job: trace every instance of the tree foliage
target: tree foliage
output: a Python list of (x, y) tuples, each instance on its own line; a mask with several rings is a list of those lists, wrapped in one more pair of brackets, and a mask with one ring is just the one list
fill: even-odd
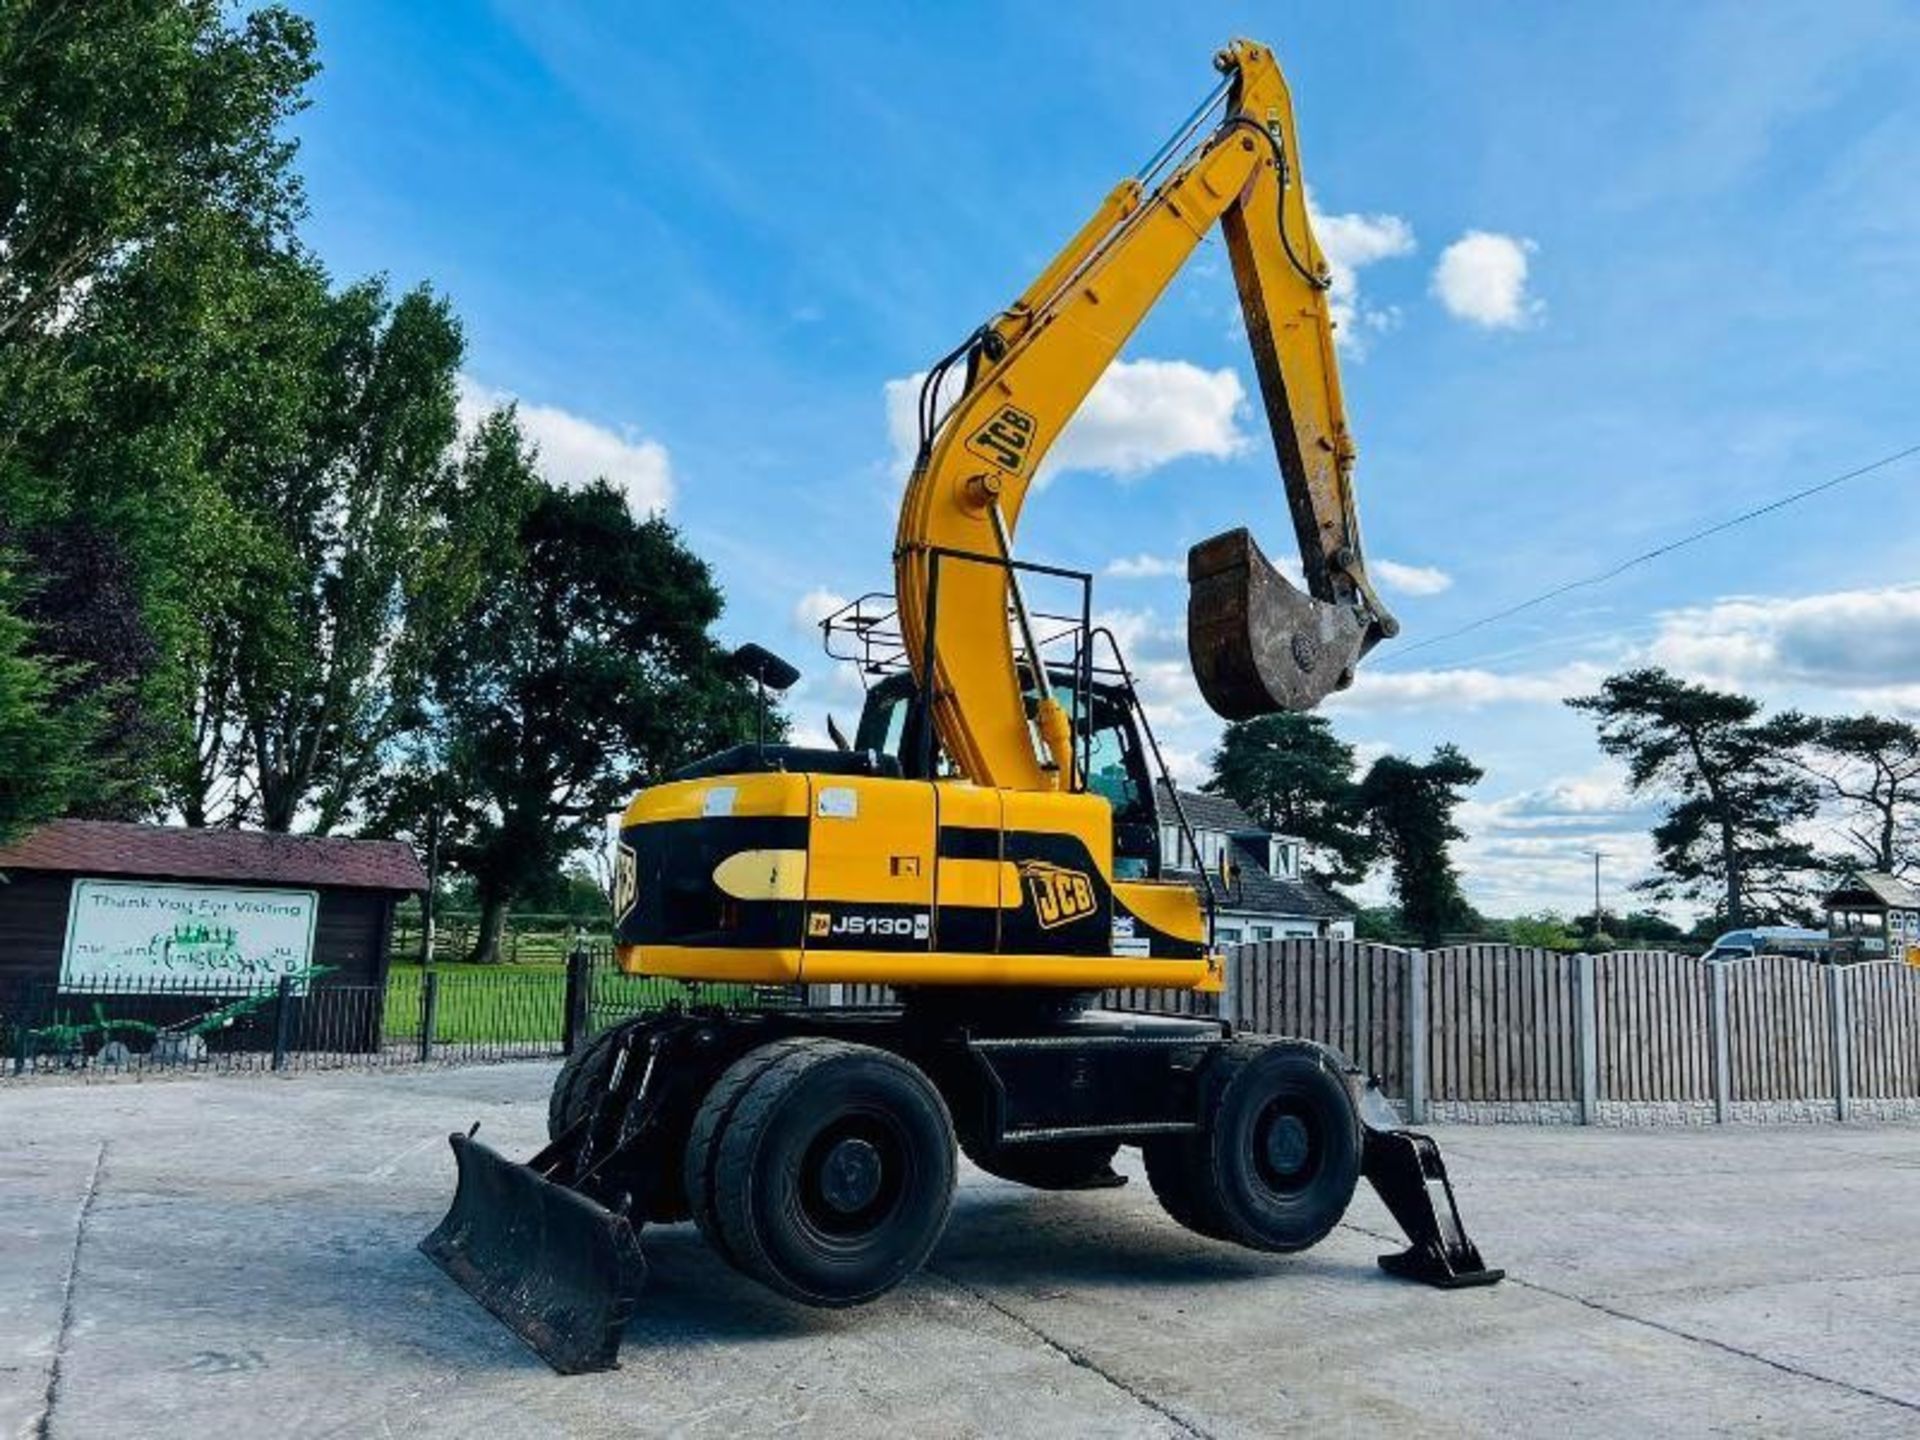
[(661, 520), (637, 520), (605, 485), (574, 494), (546, 488), (510, 411), (459, 437), (454, 392), (464, 344), (450, 302), (422, 286), (396, 296), (379, 280), (339, 285), (299, 242), (302, 191), (285, 122), (303, 106), (315, 66), (311, 27), (278, 5), (247, 13), (218, 0), (21, 0), (0, 7), (0, 837), (56, 814), (179, 816), (189, 823), (416, 833), (424, 815), (443, 818), (447, 853), (498, 915), (521, 895), (585, 905), (591, 885), (566, 866), (628, 790), (740, 731), (750, 700), (709, 634), (721, 600), (705, 567)]
[(304, 87), (316, 70), (310, 24), (276, 5), (228, 24), (229, 7), (217, 0), (11, 0), (0, 8), (0, 342), (17, 342), (62, 324), (77, 294), (159, 238), (210, 213), (284, 231), (301, 209), (301, 191), (281, 124), (304, 104)]
[(271, 340), (239, 317), (271, 258), (288, 252), (302, 197), (281, 123), (301, 106), (314, 66), (308, 23), (277, 7), (240, 17), (215, 0), (24, 0), (0, 8), (0, 519), (23, 575), (15, 614), (32, 628), (22, 647), (42, 659), (97, 727), (85, 740), (98, 780), (69, 795), (61, 809), (134, 815), (161, 803), (183, 727), (178, 720), (193, 659), (214, 644), (205, 608), (233, 586), (238, 541), (213, 474), (221, 457), (248, 453), (251, 431), (225, 421), (270, 412), (259, 370), (241, 363)]
[(709, 632), (723, 604), (708, 570), (663, 519), (634, 517), (620, 493), (604, 482), (576, 492), (533, 483), (533, 457), (522, 455), (522, 474), (533, 488), (532, 503), (519, 527), (516, 559), (482, 593), (432, 667), (428, 697), (431, 739), (414, 757), (408, 785), (412, 815), (394, 818), (419, 830), (421, 806), (442, 806), (443, 854), (474, 880), (483, 912), (476, 958), (491, 959), (508, 905), (550, 879), (572, 852), (600, 840), (603, 821), (640, 787), (748, 732), (756, 701)]
[(1920, 727), (1908, 721), (1874, 715), (1815, 717), (1792, 713), (1777, 718), (1773, 728), (1787, 743), (1798, 746), (1799, 762), (1834, 807), (1844, 848), (1826, 859), (1827, 868), (1836, 872), (1860, 867), (1905, 876), (1920, 870)]
[(1602, 750), (1625, 762), (1633, 791), (1667, 796), (1668, 812), (1653, 832), (1659, 873), (1639, 885), (1657, 897), (1707, 901), (1729, 928), (1797, 917), (1804, 909), (1803, 877), (1816, 863), (1810, 844), (1793, 834), (1817, 809), (1817, 791), (1792, 762), (1796, 735), (1791, 725), (1761, 723), (1759, 703), (1752, 698), (1687, 682), (1655, 667), (1609, 676), (1598, 693), (1567, 702), (1596, 718)]
[(1449, 847), (1464, 835), (1452, 819), (1468, 788), (1480, 781), (1484, 773), (1453, 745), (1438, 745), (1426, 763), (1388, 754), (1374, 762), (1359, 788), (1359, 799), (1376, 842), (1388, 862), (1400, 919), (1425, 945), (1438, 945), (1446, 931), (1470, 925), (1476, 918), (1461, 890)]
[(1351, 884), (1361, 880), (1377, 855), (1375, 841), (1360, 809), (1353, 747), (1337, 737), (1324, 716), (1285, 713), (1229, 724), (1211, 760), (1212, 774), (1203, 789), (1229, 797), (1262, 826), (1301, 839), (1306, 846), (1305, 868), (1312, 878), (1328, 884)]
[(5, 553), (0, 551), (0, 844), (7, 843), (35, 824), (66, 809), (85, 784), (92, 727), (85, 711), (61, 700), (63, 672), (30, 652), (31, 628), (18, 612), (19, 588)]
[(227, 499), (249, 539), (241, 584), (222, 618), (227, 669), (206, 675), (198, 715), (207, 736), (229, 752), (229, 766), (265, 829), (286, 831), (309, 806), (311, 828), (324, 833), (340, 823), (359, 799), (384, 748), (416, 711), (427, 665), (449, 626), (479, 586), (483, 560), (501, 549), (501, 498), (485, 492), (496, 471), (482, 452), (451, 459), (456, 432), (454, 384), (463, 344), (447, 303), (419, 289), (391, 304), (378, 283), (366, 282), (331, 295), (315, 273), (299, 313), (280, 333), (297, 353), (282, 400), (293, 413), (291, 453), (236, 485)]

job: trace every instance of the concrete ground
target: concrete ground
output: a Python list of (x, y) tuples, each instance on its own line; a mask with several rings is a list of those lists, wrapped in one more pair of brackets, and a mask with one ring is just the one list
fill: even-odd
[(646, 1231), (652, 1278), (616, 1374), (558, 1378), (412, 1249), (445, 1207), (454, 1177), (443, 1134), (478, 1119), (494, 1145), (524, 1155), (539, 1143), (550, 1065), (519, 1065), (392, 1074), (0, 1087), (0, 1435), (761, 1435), (1257, 1435), (1291, 1432), (1553, 1435), (1920, 1434), (1920, 1128), (1823, 1128), (1635, 1132), (1508, 1128), (1439, 1129), (1472, 1233), (1510, 1280), (1495, 1289), (1445, 1294), (1386, 1279), (1372, 1265), (1391, 1223), (1369, 1192), (1324, 1245), (1297, 1258), (1256, 1255), (1190, 1236), (1159, 1214), (1141, 1176), (1120, 1192), (1044, 1196), (969, 1171), (930, 1269), (873, 1306), (819, 1313), (777, 1299), (726, 1269), (685, 1225)]

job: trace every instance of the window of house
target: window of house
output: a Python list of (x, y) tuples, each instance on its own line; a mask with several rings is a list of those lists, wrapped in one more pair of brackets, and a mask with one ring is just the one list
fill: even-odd
[(1270, 940), (1273, 936), (1273, 926), (1257, 925), (1251, 927), (1252, 940), (1263, 941)]

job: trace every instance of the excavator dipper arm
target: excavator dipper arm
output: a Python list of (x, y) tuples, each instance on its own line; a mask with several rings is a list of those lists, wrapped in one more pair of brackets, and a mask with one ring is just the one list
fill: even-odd
[[(1397, 628), (1367, 581), (1350, 479), (1353, 452), (1340, 393), (1328, 299), (1329, 271), (1309, 225), (1289, 91), (1269, 49), (1238, 40), (1216, 57), (1223, 83), (1141, 173), (1123, 182), (1019, 298), (933, 369), (923, 392), (920, 453), (902, 505), (894, 557), (902, 630), (916, 665), (931, 648), (934, 674), (919, 679), (930, 690), (939, 737), (964, 774), (981, 785), (1038, 791), (1062, 786), (1062, 766), (1034, 741), (1008, 624), (1009, 571), (999, 564), (1045, 455), (1180, 268), (1216, 223), (1223, 228), (1301, 554), (1305, 594), (1278, 573), (1243, 529), (1202, 542), (1190, 551), (1190, 651), (1204, 696), (1230, 719), (1309, 706), (1350, 680), (1358, 656)], [(941, 416), (941, 377), (964, 359), (966, 392)], [(1224, 119), (1183, 151), (1222, 100)], [(937, 613), (928, 600), (935, 554), (940, 555)]]

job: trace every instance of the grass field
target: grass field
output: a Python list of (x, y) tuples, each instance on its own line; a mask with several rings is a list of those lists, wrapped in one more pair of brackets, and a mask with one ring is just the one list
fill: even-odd
[[(431, 968), (437, 974), (434, 1037), (437, 1043), (516, 1046), (543, 1043), (559, 1044), (563, 1034), (567, 967), (559, 961), (493, 965), (442, 963)], [(594, 971), (589, 1018), (594, 1029), (617, 1017), (677, 1000), (723, 1005), (750, 995), (749, 987), (709, 985), (694, 987), (675, 981)], [(389, 1042), (420, 1035), (425, 970), (397, 962), (391, 969), (385, 996), (384, 1025)]]

